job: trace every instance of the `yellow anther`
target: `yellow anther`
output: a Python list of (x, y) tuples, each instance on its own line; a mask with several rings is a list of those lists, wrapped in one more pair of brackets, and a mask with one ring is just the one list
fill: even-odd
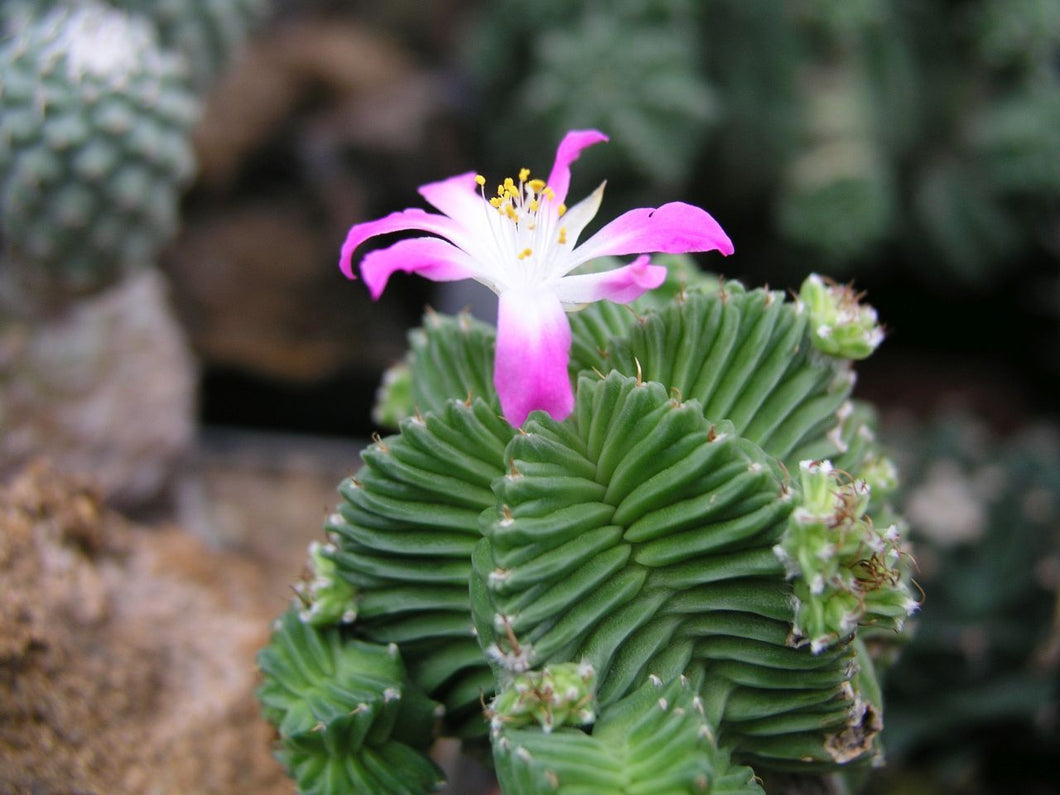
[(527, 168), (522, 168), (519, 172), (519, 180), (521, 183), (526, 181), (529, 177), (531, 171)]
[(518, 260), (523, 260), (532, 256), (532, 250), (529, 248), (525, 248), (518, 256)]
[(565, 204), (561, 203), (558, 208), (558, 216), (561, 217), (565, 214), (567, 210), (567, 206)]
[(518, 223), (519, 219), (519, 216), (509, 204), (504, 207), (504, 211), (508, 218), (512, 220), (513, 222)]
[(479, 174), (474, 177), (476, 184), (480, 186), (484, 186), (486, 180), (483, 175)]
[(561, 245), (565, 245), (567, 242), (567, 231), (565, 227), (561, 227), (559, 230), (558, 239), (558, 243)]
[(501, 203), (500, 197), (494, 197), (489, 200), (490, 204), (495, 208), (499, 208)]
[(545, 187), (543, 191), (545, 198), (550, 200), (554, 199), (555, 195), (553, 189), (549, 187)]
[(504, 180), (503, 186), (506, 190), (510, 190), (514, 189), (514, 180), (509, 177)]
[(537, 212), (539, 208), (539, 204), (537, 200), (532, 200), (529, 205), (529, 209), (533, 212)]
[(529, 188), (535, 193), (540, 193), (545, 189), (546, 185), (545, 181), (540, 179), (533, 179), (528, 184)]

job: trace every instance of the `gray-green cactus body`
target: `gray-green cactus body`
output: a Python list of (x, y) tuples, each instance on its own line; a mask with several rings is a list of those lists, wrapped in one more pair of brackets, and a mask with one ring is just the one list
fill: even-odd
[[(851, 401), (851, 363), (817, 335), (814, 311), (777, 293), (695, 278), (627, 307), (599, 304), (572, 317), (572, 373), (577, 376), (574, 411), (561, 423), (537, 412), (518, 430), (501, 420), (492, 385), (493, 329), (468, 319), (429, 315), (402, 367), (401, 388), (384, 393), (389, 416), (404, 416), (398, 434), (377, 440), (365, 451), (363, 468), (340, 487), (343, 499), (327, 525), (331, 546), (317, 549), (352, 590), (321, 585), (320, 592), (351, 600), (317, 612), (349, 619), (346, 635), (399, 648), (411, 682), (444, 707), (443, 732), (468, 738), (489, 735), (505, 792), (758, 792), (743, 764), (799, 769), (828, 769), (878, 758), (881, 708), (872, 660), (856, 636), (860, 625), (895, 626), (915, 604), (908, 596), (908, 576), (868, 519), (890, 510), (869, 485), (894, 475), (876, 451), (869, 409)], [(814, 624), (822, 566), (834, 591), (861, 601), (837, 622)], [(865, 531), (857, 539), (822, 513), (822, 490), (847, 507), (843, 485), (853, 489), (850, 526)], [(689, 747), (674, 766), (650, 750), (654, 731), (686, 739)], [(827, 459), (851, 481), (808, 485), (799, 462), (821, 469)], [(878, 551), (891, 567), (886, 577), (869, 577), (860, 567)], [(792, 530), (793, 516), (819, 518), (810, 535)], [(636, 742), (631, 726), (657, 726)], [(483, 718), (481, 700), (495, 697)]]
[[(215, 80), (256, 27), (266, 18), (272, 5), (271, 0), (98, 0), (116, 10), (133, 15), (152, 26), (160, 45), (179, 54), (185, 60), (192, 83), (197, 91), (205, 90)], [(82, 0), (6, 0), (0, 11), (0, 24), (22, 25), (28, 17), (40, 17), (56, 8), (76, 6)]]
[(72, 6), (58, 5), (38, 17), (19, 13), (8, 21), (7, 38), (0, 47), (3, 82), (0, 92), (0, 212), (4, 266), (21, 282), (83, 290), (104, 285), (126, 269), (151, 265), (176, 230), (180, 190), (192, 174), (194, 164), (188, 133), (197, 115), (197, 103), (188, 86), (182, 58), (162, 48), (149, 22), (100, 2), (87, 2)]

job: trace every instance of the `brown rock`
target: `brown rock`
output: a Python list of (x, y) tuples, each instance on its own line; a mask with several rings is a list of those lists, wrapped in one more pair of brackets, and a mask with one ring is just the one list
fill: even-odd
[(153, 501), (166, 490), (192, 444), (195, 427), (197, 372), (184, 335), (169, 306), (165, 279), (155, 270), (145, 270), (94, 296), (84, 298), (54, 317), (21, 318), (0, 313), (0, 416), (4, 426), (0, 438), (0, 478), (7, 478), (35, 457), (49, 456), (64, 473), (91, 473), (109, 501), (129, 508)]
[(290, 793), (293, 787), (270, 754), (270, 730), (261, 718), (253, 692), (257, 684), (254, 654), (267, 641), (268, 625), (277, 605), (259, 598), (265, 588), (258, 570), (238, 557), (217, 552), (178, 529), (137, 529), (104, 508), (89, 484), (34, 466), (0, 491), (0, 789), (4, 793)]

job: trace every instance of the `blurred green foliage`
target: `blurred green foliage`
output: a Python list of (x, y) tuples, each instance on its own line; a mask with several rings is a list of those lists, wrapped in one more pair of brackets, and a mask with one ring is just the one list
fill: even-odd
[(908, 263), (910, 273), (939, 282), (986, 288), (1021, 258), (1056, 250), (1047, 230), (1058, 221), (1060, 174), (1060, 0), (803, 0), (621, 0), (616, 3), (501, 0), (480, 6), (468, 62), (481, 97), (482, 137), (491, 157), (500, 161), (516, 139), (522, 152), (571, 128), (598, 127), (615, 138), (609, 162), (595, 157), (593, 167), (621, 190), (635, 183), (651, 196), (675, 187), (716, 210), (722, 219), (747, 218), (756, 231), (837, 276), (894, 260)]
[(1055, 783), (1055, 761), (1060, 750), (1057, 709), (1060, 696), (1060, 439), (1055, 428), (1040, 426), (1001, 442), (971, 419), (954, 417), (892, 435), (907, 456), (901, 467), (909, 487), (901, 502), (909, 520), (925, 601), (910, 641), (885, 677), (888, 766), (872, 792), (1048, 792)]

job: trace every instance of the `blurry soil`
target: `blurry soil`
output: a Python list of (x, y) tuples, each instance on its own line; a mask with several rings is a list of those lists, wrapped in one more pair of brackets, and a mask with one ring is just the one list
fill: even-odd
[(0, 488), (0, 792), (7, 793), (293, 793), (293, 786), (271, 754), (272, 730), (260, 717), (254, 656), (267, 641), (270, 623), (286, 604), (289, 584), (298, 576), (306, 542), (319, 534), (322, 515), (334, 502), (334, 489), (345, 470), (357, 462), (354, 444), (299, 445), (288, 439), (262, 441), (224, 433), (205, 438), (196, 465), (164, 518), (138, 524), (106, 508), (89, 480), (59, 473), (39, 461)]

